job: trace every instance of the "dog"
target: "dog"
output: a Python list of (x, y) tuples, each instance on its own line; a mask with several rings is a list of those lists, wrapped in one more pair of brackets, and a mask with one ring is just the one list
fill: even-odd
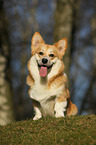
[(27, 77), (26, 81), (29, 87), (30, 87), (28, 92), (30, 97), (32, 100), (33, 108), (34, 106), (35, 115), (33, 119), (33, 120), (37, 120), (44, 116), (48, 115), (53, 116), (57, 118), (59, 117), (63, 117), (72, 115), (76, 115), (78, 112), (76, 105), (71, 102), (70, 98), (70, 94), (67, 87), (67, 76), (64, 72), (64, 68), (63, 57), (67, 48), (67, 39), (65, 38), (62, 39), (53, 45), (45, 44), (45, 43), (42, 37), (39, 32), (35, 32), (35, 33), (32, 38), (31, 43), (31, 51), (32, 55), (29, 61), (28, 62), (28, 66), (29, 74)]

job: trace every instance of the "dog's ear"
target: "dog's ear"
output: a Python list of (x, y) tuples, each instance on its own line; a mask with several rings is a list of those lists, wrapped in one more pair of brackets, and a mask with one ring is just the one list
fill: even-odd
[(41, 44), (41, 43), (45, 43), (42, 37), (39, 32), (35, 32), (32, 38), (31, 43), (31, 51), (35, 51), (33, 50)]
[(54, 44), (58, 49), (60, 53), (61, 57), (63, 57), (63, 55), (64, 55), (67, 48), (67, 40), (68, 39), (64, 38), (58, 41), (58, 42)]

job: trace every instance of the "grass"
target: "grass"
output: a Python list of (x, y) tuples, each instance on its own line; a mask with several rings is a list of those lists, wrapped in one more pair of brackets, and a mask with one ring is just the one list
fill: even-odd
[(87, 116), (74, 116), (63, 118), (58, 118), (58, 119), (51, 117), (42, 118), (42, 119), (35, 121), (31, 120), (16, 122), (10, 124), (6, 126), (0, 126), (0, 145), (42, 145), (40, 144), (45, 145), (96, 145), (96, 115), (91, 115)]

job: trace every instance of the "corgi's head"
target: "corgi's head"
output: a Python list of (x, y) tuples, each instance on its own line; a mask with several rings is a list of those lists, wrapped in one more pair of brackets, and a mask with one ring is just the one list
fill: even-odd
[(31, 43), (31, 48), (32, 56), (36, 55), (35, 56), (35, 57), (38, 67), (40, 76), (43, 77), (45, 77), (47, 74), (49, 69), (50, 69), (55, 65), (58, 60), (62, 61), (63, 56), (67, 48), (67, 41), (64, 37), (64, 39), (62, 39), (53, 45), (51, 45), (45, 44), (45, 43), (41, 35), (39, 35), (41, 34), (37, 32), (33, 35)]

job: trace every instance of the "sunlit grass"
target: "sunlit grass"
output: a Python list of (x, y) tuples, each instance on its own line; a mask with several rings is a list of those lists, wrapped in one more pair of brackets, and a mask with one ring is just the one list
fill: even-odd
[(69, 117), (56, 119), (57, 118), (49, 117), (43, 118), (39, 120), (35, 121), (31, 120), (16, 122), (10, 124), (6, 126), (0, 127), (0, 145), (9, 144), (17, 144), (40, 145), (38, 144), (51, 145), (61, 144), (70, 145), (91, 145), (96, 144), (96, 115), (91, 115), (89, 116), (78, 116), (72, 117), (74, 116)]

